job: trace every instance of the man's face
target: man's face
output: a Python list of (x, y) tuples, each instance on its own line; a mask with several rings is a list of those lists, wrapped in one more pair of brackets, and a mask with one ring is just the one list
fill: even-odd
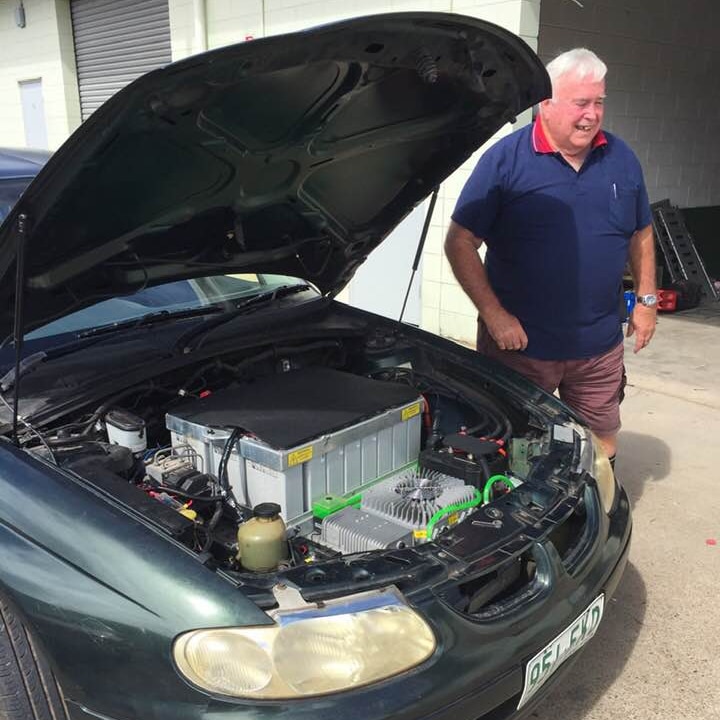
[(605, 80), (593, 82), (587, 79), (579, 79), (572, 74), (562, 76), (555, 81), (553, 99), (545, 101), (540, 105), (545, 128), (551, 139), (560, 151), (570, 154), (580, 153), (590, 147), (594, 137), (601, 128), (604, 110), (605, 88)]

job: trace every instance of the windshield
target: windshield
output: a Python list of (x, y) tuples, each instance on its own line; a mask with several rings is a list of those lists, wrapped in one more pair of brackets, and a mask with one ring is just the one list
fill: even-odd
[(3, 221), (17, 201), (20, 196), (33, 178), (14, 178), (0, 180), (0, 223)]
[(251, 273), (212, 276), (198, 279), (177, 281), (144, 289), (130, 295), (109, 299), (65, 316), (36, 329), (25, 336), (26, 340), (45, 338), (76, 332), (142, 317), (148, 313), (211, 306), (218, 306), (231, 311), (235, 306), (234, 300), (246, 298), (286, 285), (306, 285), (305, 281), (289, 276)]

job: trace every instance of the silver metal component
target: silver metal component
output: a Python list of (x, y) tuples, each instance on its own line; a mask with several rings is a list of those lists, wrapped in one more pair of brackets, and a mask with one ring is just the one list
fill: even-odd
[(296, 587), (287, 585), (282, 583), (278, 583), (271, 589), (274, 595), (278, 605), (278, 609), (282, 610), (306, 608), (312, 606), (302, 596), (300, 592)]
[[(475, 495), (475, 490), (458, 479), (433, 471), (419, 470), (408, 470), (378, 483), (363, 492), (360, 508), (349, 506), (323, 519), (320, 542), (343, 553), (410, 546), (426, 541), (426, 528), (432, 517), (437, 511), (452, 505), (472, 500)], [(440, 519), (437, 526), (442, 527), (449, 522), (458, 522), (474, 510), (451, 513)]]
[(198, 470), (202, 473), (203, 461), (189, 444), (180, 444), (170, 449), (165, 449), (157, 451), (150, 462), (146, 463), (145, 470), (148, 476), (161, 485), (165, 484), (166, 478), (171, 474), (180, 470)]
[(580, 425), (574, 421), (568, 420), (564, 424), (573, 434), (578, 436), (580, 440), (580, 451), (578, 461), (572, 468), (573, 472), (582, 472), (584, 471), (591, 472), (594, 464), (594, 451), (592, 437), (590, 430)]
[(362, 509), (411, 529), (420, 529), (425, 527), (435, 513), (443, 507), (472, 500), (475, 492), (472, 487), (465, 485), (463, 481), (438, 472), (422, 470), (418, 471), (410, 470), (386, 482), (380, 483), (365, 492), (362, 501)]
[[(407, 607), (407, 603), (401, 593), (394, 585), (385, 588), (358, 593), (314, 603), (307, 603), (299, 593), (294, 597), (299, 597), (302, 604), (295, 606), (281, 607), (270, 610), (266, 613), (279, 625), (289, 624), (303, 618), (321, 618), (328, 615), (359, 613), (381, 607)], [(273, 591), (280, 604), (280, 597), (285, 592), (282, 588), (279, 596), (274, 587)], [(288, 597), (285, 601), (291, 601)]]
[(553, 439), (556, 441), (571, 444), (574, 442), (574, 434), (573, 429), (569, 423), (562, 425), (556, 423), (553, 427)]
[[(243, 436), (236, 442), (229, 459), (227, 469), (229, 482), (240, 504), (255, 505), (264, 502), (275, 502), (281, 505), (281, 514), (288, 524), (298, 521), (311, 511), (313, 500), (327, 494), (346, 495), (379, 478), (401, 469), (419, 456), (421, 436), (421, 398), (411, 403), (390, 409), (349, 427), (317, 437), (299, 446), (287, 449), (276, 449), (258, 438)], [(190, 445), (201, 460), (204, 471), (216, 475), (223, 449), (230, 435), (230, 430), (213, 428), (168, 414), (165, 423), (170, 432), (173, 446)]]
[(402, 548), (413, 544), (412, 532), (406, 527), (373, 514), (349, 506), (325, 518), (322, 525), (321, 538), (322, 543), (344, 554), (391, 548)]
[[(296, 448), (277, 450), (260, 439), (248, 437), (240, 438), (236, 446), (243, 457), (263, 464), (273, 470), (284, 471), (293, 466), (293, 453), (299, 449), (306, 450), (311, 447), (314, 455), (325, 455), (337, 450), (341, 450), (354, 441), (363, 440), (374, 435), (383, 446), (378, 452), (378, 471), (367, 475), (367, 480), (382, 476), (404, 465), (419, 454), (421, 418), (419, 412), (420, 400), (377, 414), (369, 419), (338, 431), (322, 435)], [(204, 444), (218, 444), (220, 454), (224, 443), (230, 435), (230, 430), (213, 428), (168, 414), (166, 418), (166, 428), (189, 442), (201, 455), (205, 454), (190, 440), (198, 440)], [(392, 456), (397, 452), (408, 457), (404, 461), (393, 463)], [(408, 411), (413, 410), (418, 406), (418, 412), (410, 417)], [(211, 465), (207, 471), (213, 472)], [(409, 452), (410, 448), (415, 448), (413, 452)]]
[(503, 524), (501, 520), (484, 521), (476, 520), (472, 520), (471, 523), (474, 526), (488, 527), (497, 528), (501, 528)]

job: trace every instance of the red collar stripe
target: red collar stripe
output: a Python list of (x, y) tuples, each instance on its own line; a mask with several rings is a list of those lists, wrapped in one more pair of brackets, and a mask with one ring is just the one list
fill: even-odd
[[(542, 154), (554, 154), (556, 151), (550, 143), (543, 129), (539, 115), (534, 122), (532, 133), (532, 141), (534, 152)], [(593, 149), (609, 144), (605, 135), (601, 129), (593, 139), (591, 147)]]

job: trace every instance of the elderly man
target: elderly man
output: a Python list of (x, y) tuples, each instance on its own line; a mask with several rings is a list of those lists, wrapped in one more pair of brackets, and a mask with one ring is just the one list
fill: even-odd
[[(628, 335), (635, 334), (635, 353), (647, 345), (654, 333), (656, 318), (655, 258), (650, 209), (641, 166), (626, 143), (601, 129), (604, 111), (606, 66), (592, 51), (577, 48), (559, 56), (547, 66), (553, 89), (553, 98), (541, 102), (536, 122), (500, 140), (482, 156), (459, 197), (444, 247), (457, 280), (479, 311), (478, 350), (522, 373), (551, 393), (558, 389), (561, 398), (586, 420), (613, 461), (620, 422), (619, 406), (624, 382), (622, 328), (619, 310), (624, 268), (629, 258), (638, 301), (628, 324)], [(483, 242), (488, 247), (484, 265), (477, 251)]]

